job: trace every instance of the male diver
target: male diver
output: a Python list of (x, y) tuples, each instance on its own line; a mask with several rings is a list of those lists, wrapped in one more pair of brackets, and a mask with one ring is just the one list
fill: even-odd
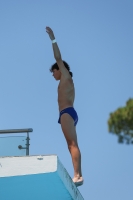
[(53, 74), (54, 78), (58, 81), (59, 79), (58, 92), (58, 97), (59, 113), (59, 118), (58, 123), (60, 123), (64, 135), (72, 158), (72, 161), (74, 169), (74, 174), (73, 181), (77, 187), (83, 184), (83, 179), (81, 169), (81, 154), (78, 146), (76, 130), (76, 125), (78, 121), (78, 116), (73, 106), (74, 102), (75, 94), (75, 90), (73, 81), (72, 76), (72, 72), (70, 72), (70, 68), (68, 64), (64, 61), (62, 59), (60, 51), (58, 46), (53, 32), (51, 28), (50, 27), (46, 27), (46, 31), (48, 34), (52, 42), (53, 51), (56, 62), (57, 63), (53, 64), (50, 70)]

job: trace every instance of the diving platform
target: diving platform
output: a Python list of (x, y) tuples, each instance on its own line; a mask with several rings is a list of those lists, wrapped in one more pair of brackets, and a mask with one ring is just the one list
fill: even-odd
[(57, 155), (42, 155), (38, 156), (36, 155), (34, 156), (20, 156), (4, 157), (0, 157), (0, 200), (38, 200), (83, 200), (83, 198), (77, 187), (76, 187), (68, 173), (60, 161)]

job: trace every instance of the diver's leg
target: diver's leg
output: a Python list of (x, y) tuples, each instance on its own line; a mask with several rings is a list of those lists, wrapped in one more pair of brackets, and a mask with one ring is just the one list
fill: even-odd
[(76, 131), (74, 124), (74, 120), (73, 119), (69, 114), (65, 113), (61, 116), (61, 124), (62, 130), (66, 139), (68, 147), (69, 150), (71, 155), (74, 169), (74, 176), (73, 181), (76, 182), (78, 180), (82, 179), (83, 182), (81, 168), (81, 155), (78, 145)]

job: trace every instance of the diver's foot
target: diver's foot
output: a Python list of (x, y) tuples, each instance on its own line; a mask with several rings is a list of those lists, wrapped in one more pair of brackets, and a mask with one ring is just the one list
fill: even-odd
[(75, 177), (74, 176), (73, 181), (76, 186), (77, 187), (83, 185), (83, 180), (84, 182), (83, 177)]

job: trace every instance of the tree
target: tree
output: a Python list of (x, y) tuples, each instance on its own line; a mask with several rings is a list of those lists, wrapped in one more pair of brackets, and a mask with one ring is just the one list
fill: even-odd
[(126, 103), (126, 106), (124, 107), (118, 108), (115, 112), (111, 113), (110, 112), (110, 117), (108, 121), (108, 126), (109, 132), (116, 134), (118, 137), (118, 141), (119, 143), (123, 143), (124, 141), (128, 144), (133, 144), (133, 99), (129, 99)]

